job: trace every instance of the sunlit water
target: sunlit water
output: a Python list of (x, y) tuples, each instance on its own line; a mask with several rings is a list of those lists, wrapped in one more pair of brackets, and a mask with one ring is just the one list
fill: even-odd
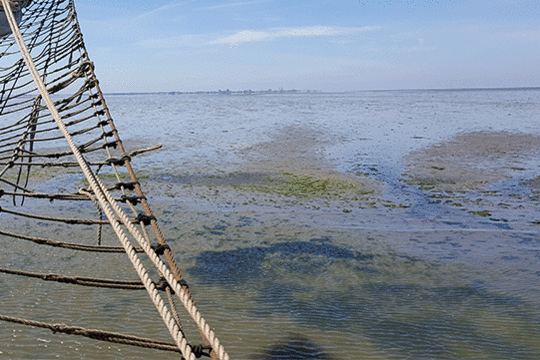
[[(539, 135), (540, 90), (412, 91), (234, 96), (202, 95), (162, 95), (108, 96), (108, 104), (123, 139), (131, 150), (163, 142), (164, 149), (135, 158), (134, 167), (142, 173), (150, 201), (202, 313), (233, 359), (540, 359), (540, 254), (538, 190), (522, 185), (540, 174), (540, 163), (532, 157), (522, 159), (522, 169), (511, 178), (490, 185), (491, 193), (476, 191), (444, 195), (470, 202), (466, 211), (430, 198), (430, 192), (404, 183), (400, 175), (407, 170), (403, 159), (410, 153), (452, 139), (456, 134), (484, 131)], [(342, 173), (362, 172), (387, 185), (379, 200), (408, 205), (404, 208), (378, 206), (365, 209), (352, 202), (317, 209), (312, 203), (276, 196), (272, 204), (212, 198), (198, 194), (173, 193), (171, 189), (187, 187), (187, 179), (242, 172), (246, 164), (245, 152), (290, 128), (316, 131), (322, 145), (316, 149)], [(167, 339), (167, 332), (145, 293), (85, 288), (0, 275), (1, 314)], [(170, 354), (54, 334), (49, 331), (2, 323), (0, 327), (0, 359), (65, 359), (172, 358)], [(1, 238), (1, 266), (90, 277), (98, 268), (103, 277), (135, 278), (134, 273), (124, 255), (98, 255), (46, 248)], [(2, 215), (3, 226), (65, 239), (90, 239), (95, 231), (74, 229), (72, 233), (58, 233), (57, 228)], [(470, 211), (490, 208), (491, 217), (475, 216)], [(198, 340), (186, 319), (193, 343)], [(225, 188), (215, 185), (207, 186), (209, 192)], [(70, 177), (54, 180), (64, 186)]]

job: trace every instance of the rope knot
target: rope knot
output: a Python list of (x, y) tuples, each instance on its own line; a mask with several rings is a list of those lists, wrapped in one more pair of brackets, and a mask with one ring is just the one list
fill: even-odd
[(112, 131), (106, 132), (104, 132), (102, 136), (102, 138), (111, 137), (115, 136), (114, 135), (114, 131), (110, 130)]
[(58, 277), (54, 274), (46, 274), (43, 276), (43, 280), (49, 281), (56, 280)]
[[(196, 358), (200, 358), (203, 356), (210, 357), (210, 353), (212, 349), (211, 346), (197, 345), (190, 345), (192, 353), (194, 354)], [(207, 354), (205, 351), (205, 350), (209, 350)]]
[(161, 290), (166, 290), (169, 285), (165, 278), (162, 276), (159, 280), (159, 281), (154, 283), (156, 288), (156, 289)]
[(132, 196), (122, 195), (119, 201), (124, 203), (129, 202), (133, 205), (137, 205), (140, 201), (142, 198), (138, 196)]
[(122, 166), (125, 165), (126, 160), (127, 161), (131, 161), (131, 159), (129, 155), (124, 155), (120, 158), (108, 158), (106, 161), (107, 164), (110, 165)]
[(90, 60), (86, 60), (81, 63), (81, 64), (76, 71), (72, 72), (72, 76), (75, 78), (80, 78), (85, 76), (85, 75), (89, 70), (94, 71), (95, 67), (94, 63)]
[[(170, 288), (172, 294), (174, 294), (175, 293), (173, 289), (169, 286), (169, 284), (165, 278), (165, 277), (162, 276), (159, 280), (158, 282), (154, 282), (154, 284), (157, 290), (165, 290), (168, 288)], [(187, 283), (184, 279), (182, 279), (177, 281), (177, 283), (181, 286), (186, 288), (190, 288), (189, 287)]]
[(95, 79), (91, 79), (87, 80), (87, 85), (88, 89), (92, 89), (96, 87), (99, 83), (99, 81), (98, 80), (94, 78)]
[(165, 250), (167, 250), (171, 251), (171, 250), (168, 244), (163, 244), (159, 243), (157, 244), (151, 246), (151, 247), (155, 252), (158, 256), (160, 256), (164, 254)]
[(122, 187), (127, 190), (133, 191), (135, 189), (135, 185), (139, 183), (137, 182), (120, 182), (115, 185), (115, 189), (120, 190), (121, 190)]
[(135, 222), (139, 223), (142, 222), (146, 226), (150, 225), (152, 220), (156, 220), (155, 216), (149, 216), (144, 214), (140, 214), (135, 218)]

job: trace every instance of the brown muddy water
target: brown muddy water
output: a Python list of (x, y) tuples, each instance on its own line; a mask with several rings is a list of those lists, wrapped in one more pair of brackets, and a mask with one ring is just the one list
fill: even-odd
[[(540, 137), (525, 127), (519, 131), (489, 125), (464, 128), (459, 132), (426, 132), (426, 107), (445, 114), (457, 105), (465, 119), (480, 102), (495, 114), (514, 93), (477, 93), (473, 107), (470, 94), (391, 94), (381, 93), (292, 98), (189, 98), (191, 108), (214, 105), (214, 109), (248, 108), (244, 131), (255, 135), (251, 141), (232, 131), (229, 123), (214, 124), (211, 131), (225, 133), (231, 144), (211, 142), (207, 155), (171, 152), (165, 148), (134, 162), (150, 202), (201, 311), (233, 359), (540, 359), (540, 226), (538, 164)], [(0, 274), (1, 314), (119, 332), (167, 340), (167, 333), (145, 292), (96, 289), (38, 281)], [(177, 355), (55, 334), (47, 330), (2, 323), (0, 327), (0, 359), (120, 359), (170, 359)], [(90, 254), (38, 246), (1, 237), (0, 264), (5, 267), (70, 275), (131, 279), (137, 278), (124, 254)], [(2, 214), (2, 229), (92, 244), (96, 228), (51, 226)], [(380, 132), (358, 134), (346, 127), (336, 134), (315, 119), (329, 116), (320, 106), (380, 119), (395, 116), (398, 120)], [(424, 116), (422, 124), (411, 123), (394, 136), (407, 138), (408, 145), (384, 145), (384, 131), (399, 125), (398, 105), (416, 101), (418, 106), (403, 118)], [(252, 125), (255, 109), (270, 119), (277, 103), (281, 112), (314, 119), (313, 125), (298, 121), (271, 123), (260, 121), (264, 136)], [(39, 187), (64, 187), (68, 192), (82, 185), (78, 175), (66, 174), (52, 178), (48, 174), (37, 181)], [(177, 136), (169, 148), (203, 143), (208, 133)], [(196, 130), (195, 114), (187, 113), (184, 134)], [(73, 214), (92, 210), (79, 205), (55, 210)], [(191, 322), (185, 318), (189, 339), (199, 340)], [(48, 211), (42, 203), (29, 201), (25, 206)], [(533, 98), (538, 105), (539, 91), (515, 96)], [(345, 160), (340, 156), (355, 145), (356, 151)], [(163, 159), (174, 160), (174, 167), (161, 166)], [(117, 102), (129, 109), (129, 100), (112, 98)], [(114, 237), (107, 232), (106, 243), (114, 244)], [(445, 101), (457, 96), (452, 106)], [(158, 101), (150, 96), (140, 101)]]

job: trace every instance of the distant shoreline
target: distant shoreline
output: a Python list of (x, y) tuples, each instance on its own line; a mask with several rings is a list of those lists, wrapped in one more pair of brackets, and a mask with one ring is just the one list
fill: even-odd
[(376, 90), (334, 91), (308, 90), (282, 90), (284, 89), (276, 90), (269, 89), (267, 90), (239, 90), (235, 91), (231, 90), (203, 91), (182, 92), (180, 91), (144, 92), (118, 92), (104, 93), (108, 96), (119, 96), (150, 95), (253, 95), (276, 94), (314, 94), (337, 93), (379, 92), (400, 92), (445, 91), (515, 91), (540, 90), (540, 87), (510, 87), (506, 88), (459, 88), (437, 89), (398, 89)]
[(200, 94), (215, 95), (248, 95), (271, 94), (302, 94), (323, 93), (322, 91), (316, 90), (282, 90), (284, 89), (276, 90), (269, 89), (267, 90), (243, 90), (235, 91), (227, 89), (228, 90), (206, 91), (184, 92), (177, 91), (161, 92), (128, 92), (106, 93), (106, 95), (152, 95), (150, 94), (159, 95), (196, 95)]

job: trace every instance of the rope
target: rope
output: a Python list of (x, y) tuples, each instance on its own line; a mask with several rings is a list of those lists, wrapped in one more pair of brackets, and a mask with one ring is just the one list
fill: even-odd
[[(141, 199), (141, 203), (147, 216), (152, 216), (152, 212), (145, 197), (134, 171), (129, 161), (125, 164), (137, 194)], [(174, 275), (174, 279), (183, 285), (184, 280), (172, 253), (170, 250), (164, 252), (164, 256), (170, 269)], [(107, 116), (109, 125), (113, 130), (115, 127), (108, 109), (105, 105), (105, 100), (97, 82), (95, 86), (104, 108), (104, 111)], [(165, 239), (158, 225), (157, 221), (152, 221), (151, 224), (153, 230), (160, 244), (166, 245)], [(197, 324), (200, 333), (206, 345), (210, 345), (211, 343), (206, 335), (207, 332), (199, 326), (202, 324)], [(118, 131), (114, 132), (117, 146), (123, 155), (125, 152), (122, 142), (118, 136)], [(211, 354), (212, 360), (218, 359), (216, 352), (212, 351)], [(92, 69), (90, 69), (91, 76), (96, 77)], [(115, 166), (112, 166), (115, 171), (116, 174)], [(142, 227), (142, 228), (144, 232), (144, 227)], [(188, 295), (191, 297), (188, 291)]]
[(174, 317), (180, 330), (184, 336), (185, 338), (185, 334), (183, 328), (182, 323), (178, 314), (178, 313), (175, 301), (170, 288), (167, 283), (166, 291), (171, 310)]
[(96, 175), (92, 171), (73, 140), (57, 110), (32, 60), (10, 8), (7, 0), (1, 0), (16, 41), (26, 64), (42, 97), (58, 127), (66, 139), (90, 186), (104, 211), (135, 269), (177, 345), (186, 359), (193, 360), (195, 356), (188, 345), (186, 340), (182, 335), (174, 319), (169, 312), (151, 280), (122, 229), (116, 220), (115, 213), (142, 248), (176, 293), (198, 326), (212, 345), (213, 350), (217, 353), (220, 359), (225, 360), (229, 358), (219, 340), (196, 308), (188, 292), (177, 283), (173, 275), (151, 248), (149, 244), (136, 229)]
[[(54, 281), (62, 283), (66, 283), (84, 286), (121, 289), (130, 290), (144, 290), (144, 284), (139, 281), (127, 281), (123, 280), (101, 279), (89, 277), (73, 277), (55, 274), (43, 274), (10, 269), (0, 268), (0, 273), (37, 278), (46, 281)], [(156, 289), (161, 290), (165, 290), (168, 288), (168, 284), (160, 282), (162, 283), (155, 283)]]
[[(90, 252), (115, 253), (125, 253), (125, 249), (123, 247), (111, 246), (107, 246), (99, 245), (101, 246), (68, 243), (66, 242), (61, 242), (53, 240), (27, 236), (19, 234), (16, 234), (0, 230), (0, 235), (3, 235), (22, 240), (30, 241), (40, 245), (45, 245), (53, 247), (57, 247), (75, 250)], [(143, 252), (142, 248), (135, 248), (135, 251), (139, 253)]]
[[(100, 222), (102, 219), (103, 221), (103, 214), (98, 202), (95, 197), (90, 193), (86, 191), (83, 189), (79, 189), (79, 193), (87, 196), (94, 204), (98, 212)], [(98, 227), (97, 232), (97, 246), (101, 245), (102, 235), (102, 226), (101, 223)]]
[[(94, 329), (88, 329), (80, 327), (70, 326), (63, 324), (52, 324), (31, 320), (0, 315), (0, 320), (13, 323), (30, 326), (49, 329), (54, 333), (62, 333), (87, 337), (92, 339), (114, 343), (154, 349), (180, 353), (181, 352), (175, 344), (169, 343), (163, 341), (148, 339), (140, 337)], [(197, 352), (197, 358), (204, 356), (210, 357), (205, 352), (210, 348), (199, 345), (195, 346), (188, 345)]]
[(69, 218), (59, 218), (47, 216), (42, 216), (33, 214), (29, 214), (13, 210), (6, 209), (0, 206), (0, 212), (3, 212), (18, 216), (36, 219), (49, 221), (60, 222), (68, 224), (91, 225), (99, 225), (108, 224), (111, 222), (104, 220), (81, 219)]
[(51, 114), (68, 143), (92, 189), (123, 246), (138, 275), (144, 284), (153, 302), (182, 353), (185, 358), (192, 360), (195, 358), (188, 347), (185, 338), (181, 337), (179, 330), (174, 320), (167, 309), (154, 286), (123, 231), (119, 226), (109, 205), (106, 201), (103, 192), (104, 188), (99, 186), (98, 181), (79, 151), (67, 129), (46, 89), (27, 49), (10, 8), (7, 0), (1, 0), (16, 41), (19, 47), (24, 60)]
[(5, 191), (2, 189), (0, 189), (0, 198), (5, 195), (11, 196), (28, 197), (41, 199), (58, 200), (80, 201), (84, 201), (88, 200), (88, 197), (77, 194), (63, 194), (59, 193), (57, 194), (35, 193), (20, 193)]
[(138, 149), (133, 151), (128, 155), (130, 158), (143, 153), (156, 150), (162, 148), (163, 145), (162, 144), (158, 144), (147, 148), (142, 149)]
[[(0, 212), (3, 212), (18, 216), (41, 220), (44, 220), (56, 222), (60, 222), (73, 225), (75, 224), (82, 225), (107, 225), (111, 223), (111, 221), (103, 220), (84, 219), (68, 218), (60, 218), (48, 216), (38, 215), (25, 213), (0, 207)], [(144, 214), (140, 214), (134, 219), (127, 219), (131, 223), (143, 223), (148, 226), (152, 220), (155, 220), (155, 217), (151, 216), (150, 217)], [(125, 201), (131, 200), (134, 201), (133, 199), (126, 199)], [(119, 199), (119, 201), (123, 201), (125, 199)], [(101, 218), (101, 210), (99, 210)], [(112, 199), (115, 201), (117, 199)], [(139, 198), (136, 199), (140, 200)], [(114, 221), (118, 222), (117, 220)]]
[[(29, 159), (36, 158), (58, 158), (73, 154), (69, 151), (42, 153), (36, 153), (20, 147), (23, 144), (28, 142), (58, 140), (59, 139), (63, 139), (63, 137), (59, 137), (39, 139), (32, 139), (28, 141), (24, 138), (27, 132), (25, 132), (22, 139), (16, 142), (9, 143), (3, 145), (18, 145), (17, 149), (18, 153), (14, 159), (14, 155), (4, 157), (0, 157), (0, 160), (5, 160), (10, 159), (10, 162), (2, 162), (0, 165), (4, 165), (11, 163), (14, 165), (23, 165), (30, 166), (36, 164), (16, 163), (15, 162), (15, 158), (27, 158)], [(119, 165), (124, 165), (125, 160), (130, 160), (134, 157), (141, 154), (159, 149), (164, 145), (158, 144), (151, 147), (134, 150), (127, 155), (120, 158), (110, 158), (102, 162), (95, 161), (88, 163), (92, 165), (108, 165), (112, 164)], [(107, 132), (95, 139), (83, 145), (78, 146), (81, 152), (88, 153), (103, 149), (103, 145), (91, 148), (87, 147), (101, 139), (112, 136), (114, 132)], [(66, 162), (58, 163), (50, 162), (48, 163), (39, 163), (38, 165), (42, 167), (49, 166), (61, 166), (65, 167), (80, 166), (75, 162)], [(85, 130), (71, 133), (72, 136), (82, 134), (89, 130), (99, 128), (99, 123), (97, 126), (93, 126)], [(18, 138), (20, 135), (15, 135), (10, 138), (4, 138), (3, 141), (13, 138), (14, 139)], [(38, 133), (48, 130), (36, 130), (31, 133)], [(32, 127), (37, 127), (34, 123)], [(110, 145), (112, 143), (106, 143)], [(8, 152), (7, 150), (2, 152)]]

